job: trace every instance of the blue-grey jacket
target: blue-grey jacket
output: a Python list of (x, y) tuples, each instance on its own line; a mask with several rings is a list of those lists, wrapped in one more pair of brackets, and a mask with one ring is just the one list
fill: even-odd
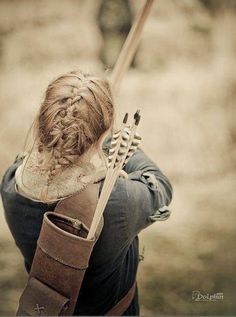
[[(168, 218), (170, 213), (167, 207), (172, 199), (172, 188), (168, 180), (153, 161), (149, 159), (142, 150), (137, 150), (133, 157), (129, 160), (124, 169), (128, 174), (128, 180), (118, 178), (104, 212), (104, 226), (100, 237), (93, 250), (81, 289), (74, 315), (103, 315), (113, 307), (128, 291), (134, 282), (139, 261), (138, 238), (138, 233), (157, 220), (164, 220)], [(55, 204), (50, 205), (30, 200), (22, 196), (15, 191), (15, 171), (22, 162), (19, 158), (6, 172), (2, 180), (1, 191), (6, 220), (17, 245), (24, 258), (26, 269), (29, 273), (35, 251), (44, 213), (55, 208)], [(134, 299), (124, 315), (139, 315), (138, 292), (137, 287)]]

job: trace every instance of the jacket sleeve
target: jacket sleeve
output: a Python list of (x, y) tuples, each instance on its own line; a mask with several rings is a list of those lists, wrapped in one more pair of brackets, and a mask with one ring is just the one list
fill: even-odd
[(140, 232), (140, 231), (156, 221), (162, 221), (168, 219), (171, 212), (167, 207), (170, 203), (172, 198), (172, 187), (168, 179), (161, 171), (155, 163), (140, 149), (138, 149), (130, 160), (129, 160), (124, 169), (128, 175), (128, 179), (126, 182), (127, 202), (126, 206), (127, 206), (126, 214), (128, 231), (128, 235), (131, 239)]
[[(159, 168), (141, 149), (137, 149), (133, 156), (129, 160), (123, 169), (128, 175), (128, 180), (124, 181), (126, 189), (126, 208), (125, 212), (127, 221), (127, 225), (128, 237), (131, 238), (135, 237), (140, 231), (156, 221), (162, 221), (168, 219), (171, 213), (171, 211), (166, 207), (170, 204), (172, 197), (172, 187), (168, 179)], [(109, 136), (105, 141), (103, 145), (104, 152), (108, 154), (108, 151), (111, 138)]]

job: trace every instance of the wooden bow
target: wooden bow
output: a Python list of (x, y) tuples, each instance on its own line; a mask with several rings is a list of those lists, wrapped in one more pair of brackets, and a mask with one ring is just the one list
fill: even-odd
[[(141, 140), (141, 138), (136, 135), (136, 130), (140, 120), (139, 109), (135, 114), (131, 126), (127, 124), (128, 114), (125, 115), (122, 125), (120, 130), (113, 135), (109, 152), (108, 165), (108, 169), (100, 196), (98, 202), (90, 229), (88, 234), (87, 239), (92, 239), (95, 235), (98, 226), (110, 195), (116, 180), (117, 179), (122, 168), (133, 154), (137, 148)], [(154, 0), (146, 0), (146, 2), (136, 19), (123, 46), (120, 54), (114, 68), (110, 79), (113, 95), (116, 96), (121, 83), (122, 78), (129, 67), (131, 63), (138, 45), (144, 25), (151, 8), (151, 6)]]
[(134, 115), (133, 119), (133, 123), (131, 125), (127, 124), (128, 114), (125, 115), (122, 125), (120, 130), (113, 135), (109, 152), (108, 163), (108, 169), (106, 175), (101, 193), (96, 208), (93, 220), (88, 234), (87, 239), (92, 239), (95, 234), (104, 210), (115, 183), (117, 179), (122, 168), (127, 161), (133, 154), (137, 148), (140, 143), (141, 139), (140, 137), (136, 135), (136, 130), (140, 120), (139, 109)]
[(141, 36), (143, 28), (149, 13), (154, 0), (146, 0), (146, 1), (143, 7), (135, 20), (129, 33), (123, 46), (116, 63), (113, 70), (110, 81), (112, 89), (114, 96), (116, 96), (121, 83), (123, 77), (125, 73), (129, 67), (132, 61), (139, 43)]

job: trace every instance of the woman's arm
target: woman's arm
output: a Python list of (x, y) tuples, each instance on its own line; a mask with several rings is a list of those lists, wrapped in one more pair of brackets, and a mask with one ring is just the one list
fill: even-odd
[(140, 231), (156, 221), (162, 221), (168, 219), (171, 212), (167, 207), (170, 203), (172, 198), (172, 187), (168, 179), (157, 166), (142, 150), (138, 149), (130, 160), (129, 160), (124, 169), (128, 175), (128, 180), (126, 181), (127, 203), (127, 207), (126, 214), (128, 226), (128, 234), (131, 239), (140, 232)]
[[(156, 221), (160, 221), (168, 219), (170, 215), (170, 210), (166, 207), (170, 204), (172, 197), (172, 187), (168, 179), (159, 168), (141, 149), (137, 149), (133, 156), (129, 160), (123, 169), (128, 175), (128, 180), (124, 180), (127, 194), (126, 199), (126, 211), (125, 211), (127, 220), (128, 236), (132, 238), (137, 235), (140, 231)], [(108, 137), (103, 144), (104, 151), (107, 152), (109, 148), (111, 137)]]

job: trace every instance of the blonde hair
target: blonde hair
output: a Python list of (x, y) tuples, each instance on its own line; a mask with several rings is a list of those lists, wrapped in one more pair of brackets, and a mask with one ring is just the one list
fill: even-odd
[(88, 151), (92, 146), (96, 146), (99, 140), (106, 131), (111, 127), (113, 122), (114, 112), (112, 97), (108, 82), (104, 79), (91, 76), (80, 71), (74, 71), (59, 77), (50, 84), (47, 89), (44, 100), (40, 108), (39, 113), (36, 119), (36, 140), (39, 152), (44, 152), (49, 154), (47, 173), (47, 188), (48, 188), (54, 176), (63, 169), (76, 163), (82, 155)]

